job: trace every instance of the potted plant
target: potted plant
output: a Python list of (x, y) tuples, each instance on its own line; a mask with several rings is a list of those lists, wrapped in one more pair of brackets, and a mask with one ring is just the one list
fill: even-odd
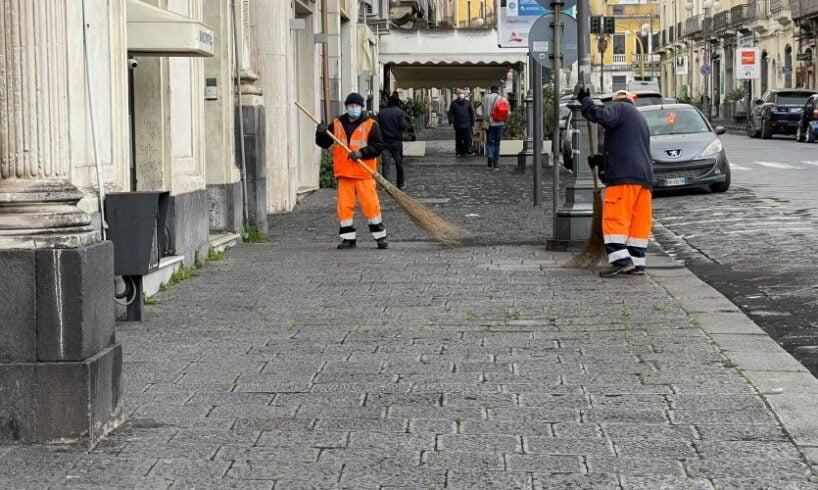
[(730, 108), (730, 115), (735, 120), (745, 116), (747, 112), (745, 102), (746, 92), (741, 88), (735, 88), (727, 93), (726, 97)]

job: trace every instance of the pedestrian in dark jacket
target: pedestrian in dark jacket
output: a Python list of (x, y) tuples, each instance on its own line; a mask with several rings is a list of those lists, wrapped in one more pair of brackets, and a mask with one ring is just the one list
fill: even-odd
[(652, 209), (653, 163), (650, 151), (650, 134), (646, 120), (634, 105), (630, 95), (625, 91), (618, 91), (613, 98), (614, 102), (608, 107), (593, 103), (588, 90), (582, 89), (578, 94), (582, 113), (588, 120), (601, 124), (605, 130), (604, 155), (589, 156), (589, 166), (605, 171), (603, 181), (606, 186), (603, 205), (603, 232), (610, 268), (600, 273), (600, 277), (614, 277), (620, 273), (644, 275), (646, 266), (646, 253), (652, 225)]
[(456, 157), (475, 155), (472, 149), (472, 136), (473, 128), (476, 119), (474, 110), (464, 91), (458, 90), (457, 99), (451, 103), (448, 113), (448, 119), (455, 129)]
[(385, 144), (384, 152), (382, 154), (382, 175), (389, 180), (391, 172), (391, 161), (394, 161), (397, 175), (397, 188), (404, 188), (406, 183), (403, 164), (403, 145), (402, 132), (408, 126), (405, 114), (399, 107), (401, 102), (398, 94), (393, 94), (388, 100), (388, 104), (386, 108), (380, 111), (377, 118)]

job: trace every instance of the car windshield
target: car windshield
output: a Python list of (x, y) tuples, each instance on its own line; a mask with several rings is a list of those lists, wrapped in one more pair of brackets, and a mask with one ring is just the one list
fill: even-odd
[(811, 94), (806, 93), (790, 92), (783, 92), (778, 94), (776, 104), (781, 105), (804, 105)]
[(651, 136), (687, 134), (697, 133), (710, 132), (710, 129), (701, 115), (695, 109), (689, 109), (680, 108), (676, 109), (662, 109), (642, 112), (648, 124)]
[(571, 108), (570, 110), (566, 105), (561, 105), (560, 108), (560, 118), (564, 118), (568, 116), (571, 112)]

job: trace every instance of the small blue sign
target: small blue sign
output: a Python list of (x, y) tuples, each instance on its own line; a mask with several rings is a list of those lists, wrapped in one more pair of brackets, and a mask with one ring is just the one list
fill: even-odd
[(712, 71), (712, 69), (710, 65), (704, 64), (706, 65), (702, 65), (700, 69), (700, 73), (703, 75), (709, 75)]
[(536, 0), (518, 0), (519, 5), (518, 16), (537, 16), (546, 15), (547, 9), (537, 3)]
[(783, 69), (783, 74), (786, 75), (790, 75), (793, 73), (793, 69), (792, 66), (784, 66)]

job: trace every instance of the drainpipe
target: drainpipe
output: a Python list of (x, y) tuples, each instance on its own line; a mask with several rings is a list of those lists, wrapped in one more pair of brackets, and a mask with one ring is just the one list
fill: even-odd
[(322, 94), (324, 102), (323, 113), (324, 111), (324, 121), (328, 123), (331, 119), (330, 102), (329, 77), (329, 60), (328, 37), (328, 0), (322, 0), (321, 5), (321, 18), (322, 32), (326, 38), (322, 44)]

